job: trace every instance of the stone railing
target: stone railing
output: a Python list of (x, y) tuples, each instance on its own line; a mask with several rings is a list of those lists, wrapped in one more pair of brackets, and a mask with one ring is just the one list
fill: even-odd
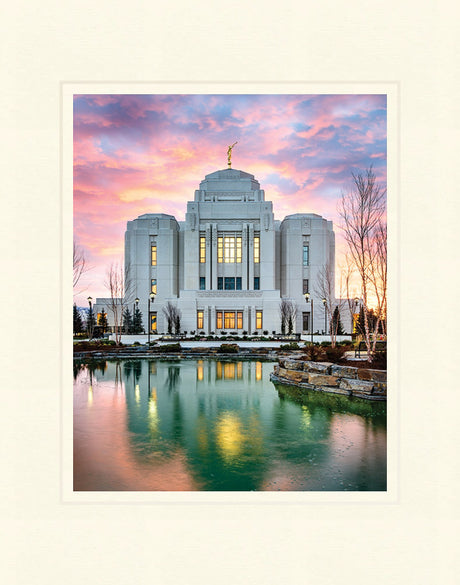
[(386, 371), (343, 366), (327, 362), (318, 362), (306, 361), (298, 359), (280, 358), (279, 364), (275, 366), (274, 372), (271, 376), (272, 381), (296, 386), (307, 389), (373, 400), (385, 401), (387, 394), (387, 380)]

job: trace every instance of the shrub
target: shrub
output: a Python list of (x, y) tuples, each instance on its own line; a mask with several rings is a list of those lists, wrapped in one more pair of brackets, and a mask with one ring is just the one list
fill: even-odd
[(325, 349), (319, 345), (313, 344), (308, 344), (304, 350), (306, 359), (312, 361), (320, 361), (324, 359), (325, 355)]
[(219, 348), (218, 349), (218, 353), (238, 353), (239, 351), (239, 347), (238, 345), (233, 343), (228, 343), (230, 344), (221, 344)]
[(347, 349), (343, 346), (336, 346), (335, 348), (329, 347), (325, 347), (326, 358), (328, 361), (335, 362), (340, 361), (343, 357)]
[(158, 347), (159, 350), (166, 353), (169, 352), (180, 352), (182, 348), (181, 347), (180, 343), (171, 343), (173, 344), (168, 344), (161, 346)]
[(140, 342), (137, 341), (133, 343), (133, 346), (137, 346), (136, 347), (141, 345)]
[(205, 334), (205, 332), (204, 331), (200, 331), (199, 334), (200, 336), (204, 336)]
[(243, 331), (242, 334), (243, 336), (247, 336), (248, 332), (247, 331)]
[(280, 347), (281, 350), (296, 350), (300, 349), (298, 343), (296, 342), (290, 342), (292, 343), (285, 344), (281, 344)]
[(231, 330), (230, 335), (235, 336), (237, 335), (237, 332), (236, 331), (232, 331)]
[(253, 334), (253, 335), (258, 336), (259, 332), (258, 331), (254, 331)]
[(264, 330), (263, 333), (264, 336), (268, 336), (269, 333), (268, 330)]
[(319, 344), (323, 347), (331, 347), (331, 342), (329, 341), (323, 341)]

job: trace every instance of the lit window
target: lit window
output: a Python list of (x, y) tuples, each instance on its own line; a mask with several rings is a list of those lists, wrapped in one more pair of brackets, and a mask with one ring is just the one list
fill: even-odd
[(255, 236), (254, 239), (254, 263), (259, 263), (260, 261), (260, 238), (259, 236)]
[(242, 290), (242, 278), (240, 277), (236, 277), (236, 290)]
[(224, 315), (224, 328), (227, 329), (234, 329), (235, 327), (235, 313), (233, 312), (225, 312)]
[(309, 264), (309, 247), (308, 245), (304, 245), (303, 248), (303, 264), (304, 266), (308, 266)]
[(205, 290), (205, 277), (200, 277), (200, 290)]
[(309, 292), (309, 283), (308, 279), (303, 279), (303, 294), (305, 294)]
[(310, 313), (308, 312), (303, 312), (302, 315), (302, 329), (305, 331), (309, 331), (309, 321)]
[(260, 278), (258, 277), (254, 277), (254, 290), (260, 290)]
[(197, 328), (198, 330), (202, 330), (204, 326), (204, 312), (202, 311), (197, 311)]
[(200, 236), (200, 263), (205, 263), (206, 261), (206, 239), (203, 235), (201, 238)]
[(243, 312), (237, 312), (237, 329), (242, 329), (243, 327)]
[(218, 290), (223, 290), (223, 277), (218, 277), (217, 282), (218, 280)]
[(157, 264), (157, 246), (155, 245), (156, 246), (151, 246), (151, 264), (152, 266), (156, 266)]
[(223, 261), (223, 237), (218, 237), (218, 263), (222, 263)]
[(262, 329), (262, 311), (256, 311), (256, 329)]
[(223, 327), (223, 313), (221, 312), (216, 312), (216, 329), (221, 330)]
[(156, 331), (157, 329), (157, 314), (155, 311), (154, 313), (150, 313), (150, 319), (151, 331)]
[(237, 237), (236, 240), (236, 261), (237, 263), (241, 263), (242, 261), (242, 239), (241, 237)]
[(235, 261), (235, 238), (233, 237), (226, 237), (228, 236), (224, 237), (224, 262), (227, 263), (234, 263)]
[(157, 294), (157, 279), (151, 279), (151, 292), (154, 292), (152, 293)]

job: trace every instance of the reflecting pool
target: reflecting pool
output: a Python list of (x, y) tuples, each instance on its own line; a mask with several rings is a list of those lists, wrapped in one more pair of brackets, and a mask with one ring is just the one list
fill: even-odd
[(74, 491), (379, 491), (386, 490), (386, 407), (384, 403), (372, 403), (316, 393), (301, 398), (296, 389), (272, 384), (269, 378), (274, 363), (254, 361), (184, 360), (180, 361), (135, 360), (131, 361), (106, 361), (90, 365), (74, 364)]

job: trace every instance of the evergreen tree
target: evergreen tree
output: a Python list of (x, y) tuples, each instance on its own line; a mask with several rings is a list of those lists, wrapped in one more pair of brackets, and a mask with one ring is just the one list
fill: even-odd
[(102, 333), (105, 333), (108, 326), (107, 320), (107, 316), (106, 312), (102, 308), (98, 321), (98, 325), (101, 327)]
[(124, 310), (123, 317), (123, 330), (125, 334), (132, 334), (133, 332), (133, 319), (130, 311), (128, 307)]
[(83, 325), (83, 321), (80, 313), (75, 303), (73, 306), (73, 330), (74, 334), (82, 333), (84, 329)]
[(345, 333), (343, 326), (341, 322), (340, 313), (338, 306), (336, 306), (333, 314), (331, 326), (336, 335), (344, 335)]
[(142, 313), (136, 304), (132, 320), (132, 332), (135, 334), (139, 334), (143, 332)]
[(361, 306), (359, 316), (355, 324), (355, 333), (359, 335), (365, 335), (364, 318), (364, 308), (365, 307)]

